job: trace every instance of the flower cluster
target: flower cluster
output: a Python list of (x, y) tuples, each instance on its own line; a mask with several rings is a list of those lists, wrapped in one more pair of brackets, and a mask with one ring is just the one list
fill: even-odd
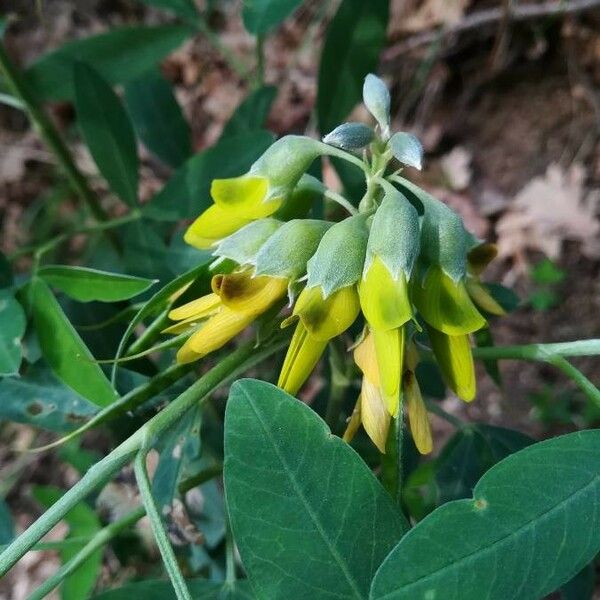
[[(432, 442), (427, 413), (414, 372), (426, 340), (449, 387), (463, 400), (470, 401), (475, 397), (476, 385), (469, 335), (487, 325), (485, 315), (504, 313), (479, 277), (495, 254), (494, 246), (480, 242), (465, 230), (462, 220), (448, 207), (389, 168), (392, 161), (420, 168), (422, 149), (417, 139), (403, 132), (390, 136), (389, 95), (382, 81), (368, 75), (364, 91), (365, 103), (378, 122), (376, 131), (362, 124), (344, 124), (320, 141), (301, 136), (286, 136), (275, 142), (244, 176), (212, 182), (211, 194), (214, 201), (186, 231), (186, 242), (201, 249), (211, 248), (218, 264), (234, 265), (212, 277), (212, 293), (173, 309), (168, 316), (175, 322), (167, 332), (188, 335), (177, 356), (179, 363), (194, 361), (218, 349), (266, 312), (275, 315), (288, 303), (292, 313), (282, 321), (282, 327), (296, 326), (280, 372), (278, 386), (295, 395), (310, 375), (330, 341), (350, 329), (362, 313), (363, 327), (354, 328), (353, 358), (362, 374), (361, 392), (344, 437), (349, 440), (361, 423), (379, 450), (384, 453), (391, 418), (398, 416), (403, 398), (414, 440), (421, 453), (431, 452)], [(363, 168), (368, 190), (357, 209), (305, 173), (316, 157), (329, 154), (344, 158)], [(312, 205), (324, 196), (340, 202), (353, 213), (339, 222), (307, 218)], [(363, 161), (350, 152), (368, 145), (371, 159)]]

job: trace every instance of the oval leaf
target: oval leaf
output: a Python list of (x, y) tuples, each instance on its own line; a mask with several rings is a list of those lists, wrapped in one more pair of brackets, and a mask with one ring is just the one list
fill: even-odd
[(362, 148), (370, 143), (374, 137), (374, 131), (368, 126), (362, 123), (345, 123), (337, 127), (323, 138), (324, 143), (348, 150), (354, 150)]
[(36, 278), (30, 283), (31, 298), (35, 327), (43, 354), (57, 376), (66, 384), (82, 396), (100, 407), (107, 406), (116, 400), (117, 394), (99, 366), (67, 318), (58, 302), (43, 280)]
[(18, 373), (21, 362), (22, 356), (21, 338), (25, 332), (26, 324), (25, 314), (19, 302), (7, 291), (0, 291), (0, 376), (13, 375)]
[(107, 302), (114, 302), (129, 299), (138, 295), (150, 288), (156, 282), (154, 280), (114, 273), (83, 267), (55, 265), (41, 267), (38, 272), (39, 276), (52, 286), (57, 288), (75, 300), (82, 302), (98, 301)]
[(342, 440), (332, 435), (323, 421), (309, 407), (270, 384), (244, 379), (232, 385), (225, 418), (225, 491), (232, 527), (244, 566), (259, 598), (365, 598), (374, 572), (381, 560), (406, 529), (403, 520), (386, 492), (359, 456)]
[(116, 28), (102, 34), (67, 43), (58, 49), (40, 58), (26, 71), (27, 79), (41, 100), (65, 100), (74, 98), (73, 67), (76, 61), (84, 62), (98, 71), (102, 77), (111, 84), (124, 83), (140, 75), (156, 64), (166, 55), (178, 47), (193, 32), (189, 27), (176, 25), (167, 25), (155, 27), (136, 26)]
[(376, 67), (380, 52), (385, 42), (389, 11), (389, 0), (343, 0), (328, 29), (319, 70), (318, 84), (317, 113), (320, 132), (329, 132), (343, 120), (361, 99), (364, 77)]
[(272, 28), (280, 23), (299, 6), (302, 0), (246, 0), (243, 4), (243, 19), (246, 29), (251, 33), (256, 35), (265, 33)]
[(125, 100), (135, 128), (140, 138), (146, 147), (161, 160), (168, 165), (175, 168), (180, 166), (192, 153), (191, 133), (188, 125), (174, 96), (172, 87), (158, 70), (154, 69), (137, 78), (125, 86)]
[(398, 132), (393, 135), (389, 143), (394, 157), (401, 163), (415, 168), (421, 171), (423, 156), (423, 146), (417, 137), (411, 134), (404, 132)]
[(473, 499), (450, 502), (437, 509), (412, 529), (400, 542), (381, 566), (373, 581), (371, 599), (404, 600), (430, 599), (457, 600), (504, 600), (511, 598), (522, 600), (536, 600), (553, 591), (584, 567), (600, 551), (600, 514), (596, 508), (600, 491), (600, 430), (569, 434), (533, 445), (508, 457), (486, 473), (475, 488)]
[(80, 128), (84, 139), (100, 171), (112, 189), (123, 201), (132, 206), (137, 203), (138, 174), (139, 165), (135, 137), (130, 120), (117, 95), (95, 70), (83, 63), (76, 63), (74, 71), (75, 93), (75, 104)]

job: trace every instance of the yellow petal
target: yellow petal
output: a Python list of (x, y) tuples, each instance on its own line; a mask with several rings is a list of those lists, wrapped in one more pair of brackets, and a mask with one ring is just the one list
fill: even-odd
[(214, 293), (209, 294), (185, 304), (170, 311), (168, 315), (169, 319), (177, 321), (193, 318), (201, 319), (213, 313), (219, 308), (221, 301), (218, 295)]
[(476, 385), (474, 364), (468, 335), (449, 336), (429, 326), (427, 329), (432, 348), (445, 380), (449, 387), (456, 393), (458, 397), (468, 402), (474, 399), (476, 391)]
[(483, 243), (471, 249), (467, 255), (468, 267), (468, 271), (475, 276), (479, 276), (493, 259), (497, 256), (498, 250), (496, 244), (487, 243)]
[(310, 288), (305, 288), (299, 296), (294, 309), (294, 314), (299, 316), (304, 326), (310, 333), (313, 338), (322, 341), (326, 341), (340, 334), (352, 325), (358, 315), (360, 308), (358, 295), (354, 286), (345, 286), (324, 299), (320, 286)]
[(412, 339), (411, 339), (406, 342), (405, 349), (405, 358), (406, 368), (414, 373), (419, 361), (419, 354), (416, 345)]
[(265, 311), (279, 299), (286, 294), (288, 286), (288, 279), (265, 276), (252, 277), (250, 270), (224, 275), (220, 274), (213, 277), (211, 284), (213, 291), (219, 296), (222, 303), (232, 310), (249, 315), (258, 315)]
[(200, 358), (220, 348), (230, 340), (251, 324), (254, 319), (254, 315), (247, 315), (235, 312), (226, 307), (222, 307), (220, 311), (209, 319), (200, 330), (193, 334), (182, 348), (183, 349), (187, 345)]
[(360, 304), (366, 319), (373, 328), (381, 330), (386, 330), (399, 327), (408, 321), (412, 315), (412, 309), (408, 294), (407, 282), (404, 273), (400, 273), (397, 280), (394, 280), (390, 272), (381, 259), (377, 255), (369, 268), (359, 286)]
[(380, 387), (379, 367), (377, 361), (374, 336), (370, 331), (355, 348), (353, 354), (355, 362), (365, 377), (374, 385)]
[(404, 378), (404, 390), (410, 428), (413, 439), (418, 450), (422, 454), (428, 454), (432, 451), (433, 445), (431, 428), (426, 407), (423, 400), (417, 380), (412, 371), (406, 371)]
[(397, 414), (399, 407), (399, 400), (401, 376), (403, 371), (404, 339), (404, 328), (394, 329), (395, 330), (384, 331), (372, 330), (375, 343), (375, 347), (379, 372), (381, 388), (390, 414), (394, 416)]
[(449, 335), (457, 335), (470, 333), (482, 328), (486, 322), (473, 303), (467, 292), (464, 282), (460, 281), (456, 284), (440, 267), (436, 266), (430, 268), (422, 283), (417, 283), (414, 287), (414, 300), (419, 312), (428, 324)]
[(242, 212), (252, 211), (255, 206), (263, 202), (268, 190), (268, 181), (266, 177), (247, 175), (237, 177), (224, 179), (216, 179), (212, 181), (210, 191), (212, 197), (216, 204), (226, 208), (234, 208)]
[(207, 249), (223, 238), (227, 237), (252, 221), (250, 217), (243, 215), (235, 210), (223, 208), (218, 205), (214, 204), (207, 209), (189, 226), (184, 235), (185, 242), (199, 249)]
[(353, 411), (348, 421), (346, 429), (343, 434), (342, 439), (348, 443), (352, 441), (361, 423), (361, 419), (360, 408), (361, 400), (360, 395), (353, 410)]
[(185, 364), (196, 361), (202, 357), (192, 350), (190, 343), (190, 338), (185, 342), (177, 352), (176, 359), (178, 364)]
[(391, 417), (386, 405), (381, 389), (369, 382), (367, 378), (363, 376), (360, 399), (361, 403), (360, 413), (363, 426), (369, 436), (381, 453), (385, 454), (386, 443)]
[(466, 283), (466, 287), (469, 294), (476, 304), (485, 311), (493, 315), (501, 316), (507, 313), (498, 302), (493, 297), (483, 285), (474, 279), (470, 278), (467, 278)]
[(299, 321), (297, 325), (285, 358), (279, 378), (278, 382), (278, 386), (290, 394), (295, 395), (304, 383), (311, 373), (325, 349), (327, 342), (314, 339), (303, 325), (302, 321)]
[(191, 317), (191, 318), (180, 321), (162, 330), (161, 333), (166, 334), (171, 334), (178, 335), (185, 332), (190, 331), (202, 323), (202, 320), (195, 317)]

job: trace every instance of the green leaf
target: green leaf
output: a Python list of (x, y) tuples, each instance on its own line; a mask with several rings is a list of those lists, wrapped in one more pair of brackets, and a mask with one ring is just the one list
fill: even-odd
[(263, 86), (250, 93), (239, 105), (232, 116), (226, 124), (222, 133), (222, 138), (249, 132), (258, 131), (264, 127), (267, 118), (274, 100), (277, 94), (277, 88), (273, 86)]
[(0, 499), (0, 545), (8, 544), (13, 540), (15, 533), (13, 518), (7, 505), (1, 497)]
[(389, 10), (389, 0), (343, 0), (328, 28), (320, 64), (318, 82), (317, 111), (319, 129), (323, 134), (332, 130), (343, 121), (362, 97), (363, 80), (367, 74), (376, 68), (380, 52), (385, 44)]
[(439, 502), (442, 503), (470, 496), (477, 482), (492, 466), (509, 455), (533, 443), (533, 439), (517, 431), (483, 424), (477, 424), (466, 427), (455, 434), (447, 443), (436, 462), (436, 480), (439, 492)]
[(18, 373), (22, 358), (22, 354), (21, 339), (25, 333), (26, 325), (26, 319), (24, 311), (20, 304), (8, 290), (0, 290), (0, 376), (13, 375)]
[[(61, 586), (61, 600), (80, 600), (88, 597), (95, 585), (96, 580), (99, 574), (102, 562), (102, 548), (91, 555), (71, 574), (64, 580)], [(86, 504), (82, 502), (76, 505), (67, 514), (65, 519), (69, 527), (69, 531), (66, 539), (73, 538), (90, 538), (101, 529), (100, 522), (95, 512)], [(33, 490), (33, 494), (36, 500), (49, 509), (63, 494), (63, 490), (50, 486), (36, 486)], [(80, 546), (67, 546), (60, 551), (61, 560), (64, 564), (74, 557), (85, 544), (81, 542)]]
[(79, 125), (84, 139), (100, 171), (114, 192), (125, 202), (131, 206), (135, 206), (137, 202), (138, 176), (139, 163), (134, 132), (129, 118), (118, 97), (109, 85), (95, 70), (83, 63), (76, 63), (74, 68), (75, 102)]
[(272, 385), (254, 380), (240, 380), (232, 386), (225, 417), (225, 491), (232, 528), (248, 576), (259, 598), (365, 598), (374, 572), (383, 558), (405, 531), (406, 523), (377, 479), (351, 447), (332, 434), (319, 416), (306, 405)]
[[(176, 596), (170, 581), (162, 580), (146, 580), (128, 584), (122, 587), (106, 591), (94, 596), (91, 600), (176, 600)], [(231, 584), (221, 583), (198, 579), (186, 580), (187, 587), (194, 598), (205, 600), (253, 600), (254, 596), (247, 581), (239, 580)]]
[(0, 381), (0, 418), (62, 433), (71, 431), (81, 425), (97, 412), (97, 407), (80, 396), (63, 384), (55, 377), (50, 369), (41, 363), (36, 363), (28, 368), (23, 376), (16, 378), (5, 378)]
[(136, 131), (146, 147), (162, 161), (173, 168), (179, 167), (192, 153), (191, 133), (188, 125), (174, 96), (172, 88), (159, 70), (153, 69), (132, 81), (125, 86), (125, 101)]
[(278, 25), (300, 5), (303, 0), (246, 0), (243, 5), (243, 19), (244, 25), (249, 32), (255, 35), (264, 34), (272, 28)]
[(100, 407), (107, 406), (116, 400), (117, 394), (66, 316), (58, 302), (46, 284), (40, 278), (34, 278), (30, 284), (31, 297), (35, 328), (43, 355), (58, 377), (66, 384), (82, 396)]
[(551, 285), (560, 283), (564, 280), (566, 275), (564, 271), (557, 266), (554, 262), (547, 258), (545, 258), (534, 266), (531, 270), (531, 277), (537, 284), (546, 284)]
[(158, 194), (142, 208), (146, 217), (158, 220), (173, 221), (196, 217), (212, 203), (209, 193), (212, 179), (237, 176), (247, 171), (250, 166), (273, 142), (273, 135), (265, 131), (254, 131), (226, 138), (220, 141), (214, 146), (192, 157), (175, 173)]
[(520, 303), (520, 298), (512, 289), (497, 283), (484, 283), (483, 285), (493, 297), (507, 313), (512, 312), (518, 308)]
[(137, 77), (159, 62), (162, 58), (178, 47), (193, 32), (189, 27), (177, 25), (166, 25), (155, 27), (135, 26), (116, 28), (102, 34), (67, 43), (58, 49), (41, 57), (25, 72), (29, 82), (41, 100), (66, 100), (74, 98), (73, 67), (75, 62), (80, 61), (92, 66), (105, 79), (111, 84), (125, 83)]
[(600, 514), (596, 508), (600, 489), (600, 429), (566, 435), (533, 445), (508, 457), (485, 474), (475, 488), (473, 499), (463, 499), (443, 505), (415, 526), (400, 542), (384, 562), (373, 580), (370, 599), (375, 600), (385, 599), (504, 600), (509, 599), (536, 600), (553, 591), (585, 566), (600, 549)]
[(75, 300), (82, 302), (98, 301), (107, 302), (115, 302), (132, 298), (147, 290), (154, 284), (155, 280), (114, 273), (83, 267), (56, 265), (42, 266), (37, 274), (50, 285), (57, 288)]
[(593, 563), (588, 565), (583, 569), (565, 585), (560, 589), (560, 596), (561, 600), (593, 600), (594, 596), (596, 579), (595, 570)]
[(199, 15), (195, 5), (194, 0), (141, 0), (141, 2), (147, 5), (165, 9), (185, 19), (195, 22), (199, 19)]
[(1, 251), (0, 253), (0, 289), (8, 288), (12, 286), (14, 281), (13, 277), (12, 268), (9, 262), (5, 256)]

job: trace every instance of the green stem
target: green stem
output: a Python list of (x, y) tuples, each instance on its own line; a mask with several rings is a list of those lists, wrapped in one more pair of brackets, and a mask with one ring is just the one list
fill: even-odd
[(587, 340), (582, 340), (558, 343), (542, 343), (514, 346), (499, 346), (475, 348), (473, 350), (474, 357), (482, 360), (489, 359), (515, 359), (549, 361), (547, 360), (554, 355), (566, 357), (585, 356), (593, 356), (600, 355), (600, 339), (591, 339)]
[(177, 600), (192, 600), (192, 598), (182, 573), (178, 565), (176, 557), (164, 527), (162, 519), (152, 494), (152, 490), (146, 467), (146, 451), (139, 451), (134, 462), (134, 468), (136, 479), (142, 500), (144, 504), (148, 518), (164, 564), (176, 594)]
[(203, 484), (221, 474), (223, 470), (223, 464), (215, 464), (184, 480), (179, 484), (178, 489), (179, 493), (183, 495), (188, 491)]
[(350, 215), (354, 215), (358, 214), (358, 210), (353, 206), (351, 202), (341, 195), (331, 190), (327, 189), (324, 194), (325, 198), (334, 202), (346, 209)]
[(127, 357), (138, 353), (152, 346), (156, 340), (160, 337), (162, 330), (170, 324), (170, 321), (168, 315), (170, 309), (168, 308), (161, 313), (143, 332), (129, 347), (124, 357)]
[(41, 600), (61, 583), (64, 579), (70, 575), (88, 559), (92, 555), (99, 550), (122, 531), (135, 524), (146, 512), (144, 507), (139, 507), (120, 519), (98, 531), (69, 561), (62, 565), (54, 575), (46, 580), (29, 596), (28, 600)]
[(153, 439), (175, 422), (193, 406), (201, 402), (205, 402), (210, 394), (217, 388), (246, 370), (261, 362), (285, 346), (288, 342), (289, 332), (278, 332), (269, 343), (258, 349), (252, 340), (231, 353), (179, 396), (161, 412), (156, 415), (129, 438), (89, 469), (78, 483), (71, 488), (51, 507), (23, 533), (13, 541), (0, 556), (0, 578), (79, 502), (86, 498), (93, 490), (108, 481), (110, 477), (128, 463), (141, 448), (150, 448)]
[(265, 37), (262, 33), (256, 36), (256, 73), (255, 86), (258, 87), (264, 85), (265, 77), (265, 52), (264, 47)]
[(600, 407), (600, 391), (586, 376), (563, 357), (555, 354), (548, 362), (558, 368), (577, 385), (587, 397), (599, 407)]
[(8, 256), (9, 261), (13, 261), (22, 256), (29, 254), (33, 254), (38, 260), (46, 253), (76, 235), (91, 233), (113, 229), (141, 218), (143, 214), (139, 211), (135, 210), (122, 217), (104, 221), (93, 225), (76, 228), (64, 233), (60, 234), (41, 244), (23, 247)]
[(39, 105), (24, 79), (20, 74), (5, 51), (4, 46), (0, 42), (0, 71), (10, 92), (23, 104), (26, 111), (33, 124), (38, 131), (45, 143), (54, 154), (64, 171), (72, 189), (88, 207), (96, 219), (100, 221), (106, 221), (108, 217), (85, 178), (77, 167), (68, 149), (54, 125)]
[(404, 432), (403, 405), (402, 398), (400, 398), (400, 404), (398, 414), (395, 418), (396, 422), (396, 429), (395, 431), (396, 435), (395, 440), (397, 451), (397, 474), (395, 496), (395, 500), (398, 507), (402, 508), (402, 497), (404, 473), (403, 464), (403, 455), (404, 457), (403, 446)]

